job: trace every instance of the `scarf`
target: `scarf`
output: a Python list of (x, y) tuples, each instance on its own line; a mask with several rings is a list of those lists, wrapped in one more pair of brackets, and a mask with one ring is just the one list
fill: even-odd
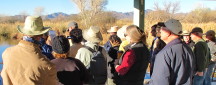
[(23, 36), (23, 40), (34, 43), (34, 44), (38, 44), (39, 46), (40, 43), (32, 38), (28, 36)]

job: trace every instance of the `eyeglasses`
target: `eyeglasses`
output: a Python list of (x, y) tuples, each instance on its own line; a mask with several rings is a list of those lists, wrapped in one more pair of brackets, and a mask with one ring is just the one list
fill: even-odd
[(124, 34), (124, 37), (128, 36), (126, 35), (128, 34)]

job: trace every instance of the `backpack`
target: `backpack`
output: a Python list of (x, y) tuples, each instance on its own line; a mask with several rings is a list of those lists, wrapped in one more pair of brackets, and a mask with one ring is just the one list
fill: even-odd
[(90, 78), (89, 83), (92, 84), (90, 83), (95, 84), (105, 84), (107, 77), (107, 62), (105, 57), (102, 53), (102, 47), (99, 46), (97, 51), (96, 51), (91, 48), (87, 46), (84, 46), (84, 48), (85, 48), (92, 52), (93, 54), (91, 57), (91, 59), (90, 64), (85, 67), (88, 69), (88, 70), (90, 74)]

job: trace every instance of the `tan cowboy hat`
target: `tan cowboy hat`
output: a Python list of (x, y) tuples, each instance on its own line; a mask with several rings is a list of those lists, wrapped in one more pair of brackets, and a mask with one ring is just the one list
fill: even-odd
[(83, 38), (88, 41), (98, 43), (102, 41), (103, 40), (102, 36), (100, 32), (100, 28), (96, 26), (92, 26), (88, 29), (83, 31)]
[(181, 35), (184, 36), (186, 36), (190, 35), (189, 31), (185, 30), (184, 30)]
[(107, 31), (108, 32), (117, 32), (118, 30), (118, 26), (112, 26), (114, 27), (110, 27), (112, 28)]
[(17, 30), (21, 33), (28, 35), (40, 35), (45, 33), (49, 31), (50, 29), (49, 28), (51, 27), (44, 27), (43, 24), (42, 18), (39, 16), (28, 16), (25, 20), (24, 27), (18, 26), (18, 29)]

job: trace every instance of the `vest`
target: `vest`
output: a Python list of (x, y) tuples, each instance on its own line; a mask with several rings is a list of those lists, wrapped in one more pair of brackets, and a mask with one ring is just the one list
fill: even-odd
[(143, 82), (147, 67), (148, 67), (149, 60), (148, 58), (150, 57), (148, 57), (150, 54), (148, 49), (143, 43), (139, 42), (140, 43), (136, 43), (136, 44), (132, 46), (130, 43), (127, 47), (129, 48), (127, 49), (126, 47), (126, 51), (122, 56), (119, 61), (119, 63), (122, 63), (122, 59), (123, 59), (125, 54), (128, 50), (129, 49), (133, 50), (135, 53), (135, 61), (134, 63), (128, 72), (124, 75), (119, 75), (120, 79), (120, 81), (135, 82)]

